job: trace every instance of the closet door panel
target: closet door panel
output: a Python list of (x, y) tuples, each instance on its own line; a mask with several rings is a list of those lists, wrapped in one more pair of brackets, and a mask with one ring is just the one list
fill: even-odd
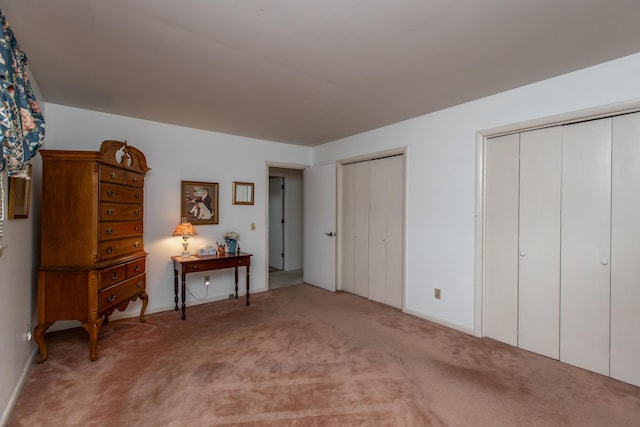
[(369, 162), (361, 162), (343, 166), (342, 186), (343, 190), (343, 223), (344, 227), (341, 238), (342, 248), (341, 284), (343, 290), (365, 297), (369, 295), (369, 274), (368, 270), (369, 252)]
[(520, 179), (519, 240), (518, 347), (553, 358), (559, 359), (560, 261), (561, 144), (561, 127), (555, 127), (546, 129), (525, 132), (520, 135)]
[(403, 204), (403, 159), (400, 155), (387, 158), (370, 161), (370, 200), (369, 223), (370, 244), (369, 249), (369, 298), (398, 308), (402, 307), (402, 242), (403, 224), (402, 220)]
[(355, 288), (354, 277), (355, 237), (355, 226), (354, 222), (355, 214), (355, 166), (352, 164), (342, 166), (341, 175), (341, 199), (341, 229), (338, 237), (340, 240), (340, 280), (339, 289), (353, 293)]
[(515, 134), (488, 139), (485, 145), (485, 257), (484, 261), (485, 287), (485, 313), (484, 317), (485, 335), (517, 347), (518, 307), (518, 229), (519, 165), (519, 135)]
[(562, 190), (561, 247), (561, 320), (560, 361), (603, 374), (609, 375), (610, 262), (611, 178), (611, 119), (602, 119), (562, 127)]
[(611, 377), (640, 386), (640, 209), (640, 113), (613, 117), (612, 202), (611, 279), (611, 332), (610, 373)]

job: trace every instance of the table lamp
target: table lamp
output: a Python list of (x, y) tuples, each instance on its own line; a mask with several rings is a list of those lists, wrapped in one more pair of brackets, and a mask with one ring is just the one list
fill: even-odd
[(188, 241), (189, 237), (198, 234), (195, 228), (191, 223), (186, 221), (186, 217), (182, 217), (180, 223), (176, 227), (173, 233), (173, 236), (182, 236), (183, 240), (182, 244), (184, 249), (182, 253), (181, 257), (186, 258), (190, 258), (190, 253), (188, 250)]

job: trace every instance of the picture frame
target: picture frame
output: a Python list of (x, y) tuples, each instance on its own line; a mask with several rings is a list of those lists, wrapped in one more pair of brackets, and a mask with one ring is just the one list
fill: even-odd
[(191, 181), (181, 181), (181, 213), (180, 218), (185, 217), (187, 221), (195, 225), (206, 224), (219, 224), (219, 187), (218, 183), (211, 182)]
[(254, 205), (254, 183), (248, 182), (239, 182), (233, 181), (233, 205)]
[(29, 218), (31, 203), (31, 180), (32, 172), (31, 165), (28, 166), (28, 178), (22, 177), (13, 177), (9, 178), (9, 192), (8, 215), (8, 219), (24, 219)]

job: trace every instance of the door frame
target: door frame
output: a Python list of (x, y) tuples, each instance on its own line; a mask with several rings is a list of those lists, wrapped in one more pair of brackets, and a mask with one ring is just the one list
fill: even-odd
[(484, 250), (485, 220), (484, 212), (485, 208), (485, 148), (486, 140), (490, 138), (515, 133), (597, 119), (640, 111), (640, 99), (628, 101), (569, 112), (483, 130), (476, 131), (475, 194), (475, 261), (474, 288), (475, 292), (474, 299), (474, 336), (479, 337), (485, 337), (485, 314), (484, 310), (485, 304)]
[[(270, 168), (276, 168), (300, 170), (301, 171), (310, 166), (309, 164), (295, 163), (287, 163), (271, 161), (265, 161), (265, 175), (264, 182), (266, 183), (264, 186), (266, 204), (265, 202), (265, 223), (266, 224), (264, 232), (265, 238), (265, 269), (264, 271), (267, 290), (269, 289), (269, 232), (268, 228), (269, 220), (269, 182)], [(304, 257), (304, 252), (302, 256)]]

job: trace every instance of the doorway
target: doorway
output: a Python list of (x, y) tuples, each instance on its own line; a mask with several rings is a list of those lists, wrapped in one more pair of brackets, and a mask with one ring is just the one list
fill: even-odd
[(269, 167), (269, 194), (268, 198), (269, 230), (269, 290), (302, 283), (303, 271), (303, 175), (302, 170), (276, 167)]

